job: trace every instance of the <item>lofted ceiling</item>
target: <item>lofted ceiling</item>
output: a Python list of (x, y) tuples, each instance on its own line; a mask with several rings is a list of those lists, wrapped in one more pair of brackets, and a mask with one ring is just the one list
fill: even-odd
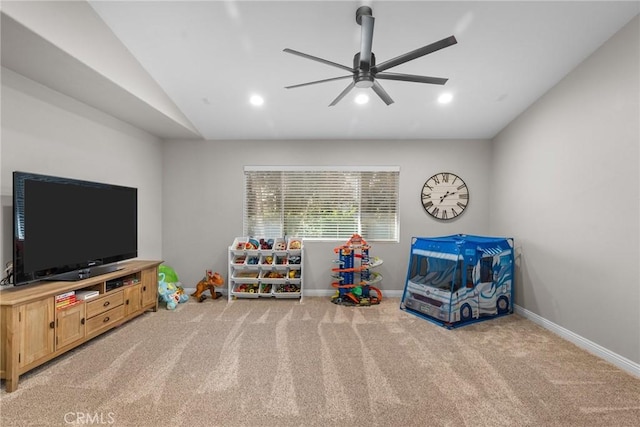
[[(381, 139), (492, 138), (621, 28), (639, 12), (639, 2), (552, 2), (308, 1), (91, 1), (90, 5), (204, 139)], [(372, 49), (379, 63), (452, 35), (457, 38), (457, 44), (406, 63), (387, 71), (449, 78), (445, 86), (384, 80), (378, 81), (395, 102), (387, 107), (371, 89), (354, 89), (335, 106), (328, 106), (351, 81), (347, 79), (289, 89), (284, 87), (349, 74), (339, 68), (282, 52), (286, 47), (350, 67), (360, 47), (361, 27), (356, 23), (355, 12), (360, 5), (371, 6), (375, 20)], [(361, 106), (353, 101), (359, 93), (368, 93), (371, 101)], [(264, 104), (257, 107), (248, 102), (252, 94), (263, 96)], [(453, 96), (449, 104), (440, 104), (437, 97), (446, 92)], [(180, 137), (180, 133), (156, 131), (162, 137)]]

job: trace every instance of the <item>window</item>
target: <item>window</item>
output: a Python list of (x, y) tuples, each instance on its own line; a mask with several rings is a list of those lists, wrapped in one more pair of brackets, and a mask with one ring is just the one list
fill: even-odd
[(393, 167), (254, 167), (246, 166), (245, 174), (244, 234), (250, 236), (276, 237), (285, 235), (322, 240), (341, 240), (350, 238), (355, 232), (368, 240), (387, 241), (398, 241), (398, 189), (399, 167)]
[(480, 282), (483, 283), (491, 282), (493, 279), (493, 273), (492, 269), (493, 261), (493, 257), (482, 257), (480, 263)]

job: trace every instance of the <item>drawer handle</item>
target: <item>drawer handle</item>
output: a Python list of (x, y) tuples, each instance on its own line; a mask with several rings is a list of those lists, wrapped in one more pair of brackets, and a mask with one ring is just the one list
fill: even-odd
[(105, 301), (107, 302), (104, 302), (103, 306), (106, 307), (110, 304), (110, 301)]
[(108, 316), (104, 318), (103, 321), (105, 323), (109, 321), (110, 320), (110, 316), (109, 318)]

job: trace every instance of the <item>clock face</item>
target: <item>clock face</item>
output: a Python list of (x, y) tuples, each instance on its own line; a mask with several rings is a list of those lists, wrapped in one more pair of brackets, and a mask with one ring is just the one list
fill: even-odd
[(467, 207), (469, 200), (469, 191), (464, 181), (458, 176), (452, 173), (442, 172), (434, 175), (427, 180), (422, 189), (421, 196), (421, 202), (426, 212), (434, 218), (442, 220), (450, 220), (460, 215)]

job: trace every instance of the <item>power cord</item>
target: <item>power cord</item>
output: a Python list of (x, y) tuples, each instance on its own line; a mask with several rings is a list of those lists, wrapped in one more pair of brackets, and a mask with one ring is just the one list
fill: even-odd
[(13, 271), (13, 265), (11, 261), (10, 261), (6, 263), (4, 271), (4, 276), (0, 281), (0, 286), (4, 286), (9, 285), (12, 283)]

